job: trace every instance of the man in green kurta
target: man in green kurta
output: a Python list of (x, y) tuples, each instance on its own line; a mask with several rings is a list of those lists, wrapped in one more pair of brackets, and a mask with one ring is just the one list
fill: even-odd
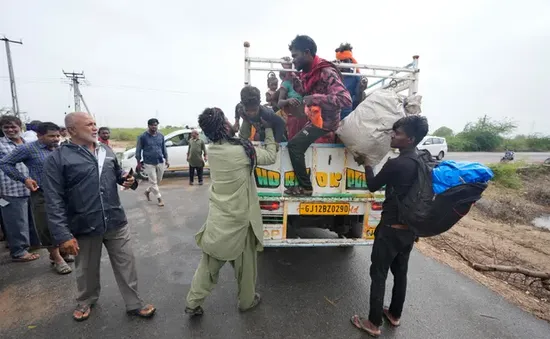
[(201, 305), (217, 283), (220, 269), (227, 261), (233, 266), (238, 284), (238, 306), (241, 311), (248, 311), (260, 303), (260, 295), (255, 292), (255, 286), (257, 274), (257, 252), (263, 250), (263, 222), (253, 173), (255, 165), (269, 165), (275, 163), (277, 156), (277, 150), (273, 132), (268, 123), (264, 121), (263, 125), (267, 127), (264, 148), (255, 148), (250, 141), (233, 137), (234, 131), (220, 108), (207, 108), (199, 117), (199, 124), (203, 132), (212, 142), (209, 147), (210, 176), (212, 183), (210, 189), (209, 212), (206, 222), (196, 236), (197, 245), (203, 250), (202, 257), (192, 282), (191, 288), (188, 294), (185, 312), (191, 315), (203, 315), (203, 310)]
[[(190, 185), (194, 185), (194, 176), (195, 172), (197, 173), (199, 185), (203, 185), (203, 170), (207, 156), (206, 149), (204, 141), (199, 138), (199, 134), (196, 130), (192, 130), (191, 134), (191, 138), (189, 139), (189, 143), (187, 156), (187, 160), (189, 164), (189, 181)], [(203, 157), (203, 152), (204, 154), (204, 160)]]

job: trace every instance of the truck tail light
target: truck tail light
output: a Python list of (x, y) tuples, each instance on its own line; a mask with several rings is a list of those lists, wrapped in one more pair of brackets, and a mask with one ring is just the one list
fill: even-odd
[(272, 201), (261, 201), (260, 204), (260, 208), (264, 210), (272, 211), (277, 210), (280, 208), (280, 202)]
[(382, 209), (382, 204), (378, 202), (375, 202), (371, 203), (371, 209), (374, 211), (381, 211)]

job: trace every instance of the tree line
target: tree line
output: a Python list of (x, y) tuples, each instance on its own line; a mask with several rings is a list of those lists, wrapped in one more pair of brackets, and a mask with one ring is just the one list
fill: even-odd
[(517, 129), (517, 123), (507, 120), (494, 120), (487, 116), (479, 118), (476, 122), (467, 123), (462, 132), (456, 133), (451, 129), (445, 126), (439, 128), (431, 134), (433, 135), (446, 138), (449, 149), (449, 151), (462, 151), (467, 152), (486, 151), (484, 152), (511, 150), (518, 152), (522, 151), (529, 152), (539, 152), (550, 151), (550, 136), (537, 134), (509, 136)]

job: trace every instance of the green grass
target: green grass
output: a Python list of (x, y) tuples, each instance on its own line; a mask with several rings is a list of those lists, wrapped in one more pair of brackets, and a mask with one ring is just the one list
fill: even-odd
[[(136, 141), (137, 137), (144, 132), (147, 128), (111, 128), (111, 139), (121, 141)], [(172, 132), (183, 128), (181, 127), (171, 127), (159, 129), (160, 132), (165, 135)]]
[(493, 164), (489, 165), (494, 174), (493, 181), (497, 184), (504, 187), (514, 189), (521, 189), (523, 185), (522, 186), (522, 181), (518, 173), (518, 169), (527, 166), (524, 162), (511, 162), (509, 163), (501, 163)]

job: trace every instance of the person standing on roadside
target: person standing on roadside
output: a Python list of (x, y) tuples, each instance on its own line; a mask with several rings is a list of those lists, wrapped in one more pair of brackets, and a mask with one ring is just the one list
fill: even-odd
[(263, 250), (263, 224), (259, 201), (254, 178), (254, 169), (256, 165), (271, 165), (277, 160), (277, 149), (272, 128), (269, 122), (261, 121), (265, 128), (265, 148), (256, 147), (248, 140), (234, 137), (235, 131), (220, 108), (207, 108), (199, 117), (199, 125), (206, 137), (212, 141), (209, 148), (211, 182), (208, 215), (206, 222), (195, 237), (196, 241), (202, 252), (202, 258), (194, 275), (187, 299), (185, 312), (192, 316), (203, 315), (202, 305), (217, 283), (220, 270), (227, 261), (232, 265), (237, 279), (239, 307), (241, 311), (251, 310), (260, 303), (260, 296), (255, 289), (257, 273), (257, 252)]
[[(11, 257), (13, 262), (27, 262), (39, 259), (41, 257), (36, 253), (29, 253), (30, 246), (40, 246), (34, 225), (31, 211), (29, 201), (30, 192), (22, 182), (13, 180), (0, 170), (0, 202), (2, 218), (4, 225), (5, 236), (8, 243)], [(21, 131), (22, 123), (20, 119), (14, 116), (8, 116), (1, 117), (0, 125), (5, 136), (0, 138), (0, 158), (3, 158), (15, 150), (17, 146), (22, 145), (26, 142), (21, 136)], [(23, 174), (28, 175), (28, 169), (24, 164), (20, 163), (16, 167)]]
[(107, 127), (100, 127), (99, 130), (98, 134), (99, 136), (98, 141), (105, 145), (110, 147), (110, 134), (111, 132), (109, 128)]
[[(30, 190), (31, 199), (30, 200), (34, 222), (42, 246), (48, 249), (50, 256), (50, 260), (58, 274), (68, 274), (72, 272), (71, 267), (66, 262), (73, 262), (74, 258), (70, 255), (62, 257), (58, 247), (54, 246), (48, 227), (47, 215), (45, 209), (44, 192), (42, 186), (44, 163), (46, 159), (59, 145), (60, 135), (58, 126), (51, 122), (45, 122), (39, 124), (36, 130), (39, 140), (23, 144), (16, 148), (9, 154), (0, 160), (0, 168), (6, 175), (12, 179), (22, 183)], [(22, 162), (28, 169), (28, 173), (21, 172), (16, 166)]]
[(203, 171), (205, 164), (207, 160), (207, 154), (205, 145), (204, 141), (199, 138), (199, 134), (196, 130), (192, 130), (188, 148), (187, 159), (189, 166), (189, 184), (192, 185), (194, 184), (194, 176), (195, 170), (198, 177), (198, 181), (199, 185), (203, 185)]
[(97, 128), (94, 119), (87, 113), (68, 113), (65, 118), (65, 124), (71, 136), (71, 143), (62, 145), (45, 160), (43, 183), (50, 231), (54, 242), (62, 251), (76, 256), (75, 267), (76, 272), (78, 305), (72, 314), (75, 321), (83, 321), (89, 318), (91, 310), (98, 300), (100, 291), (100, 270), (102, 246), (106, 247), (117, 284), (122, 295), (129, 315), (145, 318), (151, 318), (157, 310), (151, 305), (144, 305), (137, 291), (137, 275), (127, 219), (119, 197), (117, 184), (128, 188), (137, 189), (137, 181), (122, 170), (112, 149), (97, 142)]
[[(370, 275), (371, 279), (370, 298), (370, 309), (368, 319), (357, 315), (352, 316), (351, 320), (354, 326), (375, 337), (381, 334), (380, 328), (385, 317), (393, 327), (399, 326), (405, 300), (407, 285), (407, 276), (409, 259), (416, 237), (415, 233), (400, 221), (398, 210), (398, 199), (403, 199), (407, 194), (418, 177), (416, 145), (427, 135), (429, 128), (426, 118), (418, 115), (411, 115), (397, 121), (392, 128), (391, 147), (399, 149), (399, 156), (386, 162), (378, 174), (374, 175), (372, 164), (367, 164), (362, 157), (355, 159), (358, 163), (364, 165), (367, 185), (370, 192), (375, 192), (386, 186), (385, 200), (382, 211), (381, 220), (374, 233), (375, 237), (371, 255)], [(390, 269), (394, 277), (394, 283), (390, 306), (384, 308), (384, 299), (387, 275)]]
[(135, 156), (137, 161), (136, 170), (141, 170), (142, 168), (147, 176), (150, 185), (144, 193), (148, 201), (152, 201), (150, 196), (152, 192), (156, 196), (159, 206), (165, 206), (159, 189), (159, 186), (162, 180), (165, 168), (169, 167), (168, 155), (164, 137), (158, 130), (159, 121), (154, 118), (148, 120), (148, 130), (138, 137)]

